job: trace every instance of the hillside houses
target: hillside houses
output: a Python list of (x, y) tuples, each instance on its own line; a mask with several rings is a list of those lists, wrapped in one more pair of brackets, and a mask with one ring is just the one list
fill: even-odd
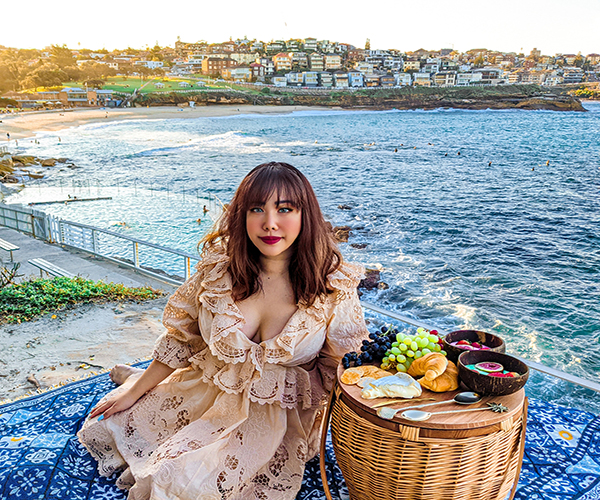
[(554, 85), (595, 81), (600, 81), (600, 54), (565, 54), (545, 55), (535, 48), (528, 54), (507, 53), (481, 48), (473, 49), (462, 53), (449, 49), (432, 50), (422, 49), (411, 52), (388, 49), (357, 48), (349, 44), (313, 38), (263, 41), (245, 38), (219, 43), (198, 42), (188, 43), (177, 40), (174, 48), (150, 49), (136, 53), (87, 53), (85, 59), (108, 64), (119, 72), (122, 67), (129, 66), (134, 73), (140, 65), (155, 72), (161, 72), (176, 76), (199, 73), (211, 77), (229, 80), (312, 88), (347, 88), (405, 86), (449, 87), (453, 86), (523, 84)]

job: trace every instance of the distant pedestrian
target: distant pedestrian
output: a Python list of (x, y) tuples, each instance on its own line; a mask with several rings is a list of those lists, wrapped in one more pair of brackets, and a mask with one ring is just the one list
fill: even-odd
[(10, 141), (10, 133), (7, 132), (6, 134), (7, 136), (7, 140)]

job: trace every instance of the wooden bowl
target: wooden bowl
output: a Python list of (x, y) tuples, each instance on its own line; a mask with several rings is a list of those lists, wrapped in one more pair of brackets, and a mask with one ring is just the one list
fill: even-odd
[[(527, 381), (529, 374), (529, 370), (526, 364), (516, 358), (509, 355), (489, 350), (466, 351), (461, 354), (458, 359), (458, 367), (459, 377), (463, 384), (473, 391), (485, 395), (508, 395), (516, 392), (522, 388)], [(511, 371), (519, 373), (519, 377), (508, 378), (496, 377), (482, 374), (467, 368), (467, 365), (471, 365), (486, 361), (500, 363), (506, 371)]]
[(443, 349), (446, 351), (448, 359), (456, 363), (460, 355), (465, 352), (473, 352), (456, 346), (450, 345), (453, 342), (461, 340), (468, 340), (471, 342), (477, 342), (490, 348), (487, 352), (491, 351), (503, 353), (505, 352), (505, 344), (501, 337), (481, 331), (471, 330), (459, 330), (448, 333), (445, 337), (442, 338)]

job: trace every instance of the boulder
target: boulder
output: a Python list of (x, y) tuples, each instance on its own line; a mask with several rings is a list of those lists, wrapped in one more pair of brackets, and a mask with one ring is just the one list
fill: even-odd
[(340, 204), (342, 205), (338, 205), (338, 209), (343, 210), (350, 210), (353, 208), (349, 205), (345, 204)]
[(351, 243), (350, 246), (357, 249), (363, 249), (367, 247), (367, 243)]
[(376, 269), (371, 269), (367, 268), (365, 271), (365, 278), (360, 281), (358, 288), (362, 288), (366, 290), (371, 290), (379, 288), (380, 280), (380, 271)]
[(24, 156), (16, 155), (12, 157), (12, 158), (14, 162), (20, 163), (24, 165), (31, 165), (35, 164), (37, 159), (33, 156)]
[(50, 158), (48, 159), (46, 159), (42, 160), (41, 165), (41, 166), (48, 167), (52, 167), (56, 165), (57, 161), (56, 159)]
[(68, 158), (59, 158), (56, 160), (60, 163), (66, 163), (68, 160)]
[(350, 234), (351, 229), (350, 226), (337, 226), (333, 228), (334, 237), (335, 237), (337, 241), (342, 242), (347, 242)]
[(7, 157), (0, 158), (0, 174), (11, 173), (14, 171), (14, 166), (13, 159), (9, 156)]

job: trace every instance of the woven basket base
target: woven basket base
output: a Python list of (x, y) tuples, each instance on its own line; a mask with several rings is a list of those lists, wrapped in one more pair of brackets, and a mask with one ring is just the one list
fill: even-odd
[(419, 437), (418, 432), (401, 434), (376, 425), (361, 417), (340, 398), (336, 398), (333, 404), (331, 418), (332, 439), (337, 461), (342, 472), (352, 500), (504, 500), (517, 479), (522, 458), (521, 445), (523, 426), (523, 415), (516, 417), (501, 429), (489, 434), (472, 437), (446, 439), (442, 437), (430, 438)]

